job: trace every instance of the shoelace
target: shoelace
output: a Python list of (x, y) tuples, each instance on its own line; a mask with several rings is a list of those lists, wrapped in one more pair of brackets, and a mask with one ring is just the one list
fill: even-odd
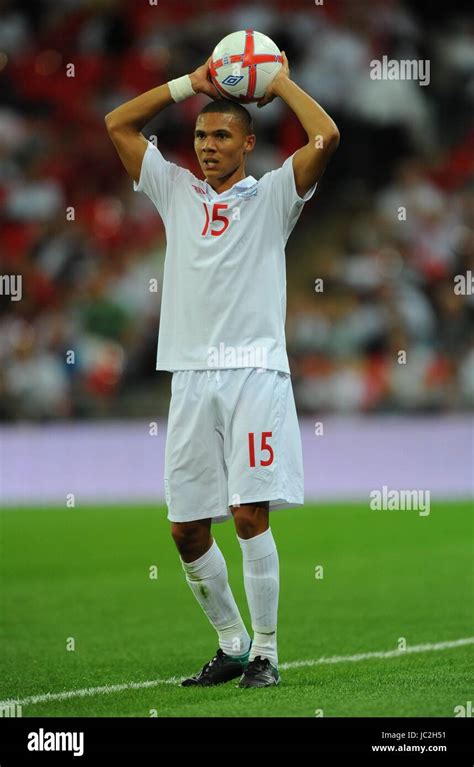
[(217, 653), (208, 663), (204, 668), (202, 673), (206, 673), (214, 663), (216, 663), (219, 659), (220, 657)]
[(252, 664), (252, 668), (255, 667), (263, 667), (267, 665), (268, 659), (264, 658), (260, 656), (256, 656), (253, 660), (249, 662), (248, 666), (249, 668)]

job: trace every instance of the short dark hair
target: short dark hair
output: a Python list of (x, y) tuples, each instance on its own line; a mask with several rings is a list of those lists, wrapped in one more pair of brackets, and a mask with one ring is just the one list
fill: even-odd
[(201, 110), (200, 114), (217, 112), (220, 113), (229, 113), (234, 115), (239, 121), (246, 135), (253, 134), (253, 122), (252, 117), (248, 110), (239, 103), (239, 102), (228, 99), (219, 99), (210, 102)]

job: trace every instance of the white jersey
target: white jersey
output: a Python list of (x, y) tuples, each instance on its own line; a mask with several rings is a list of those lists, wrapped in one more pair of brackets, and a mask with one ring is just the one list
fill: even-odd
[(167, 239), (156, 369), (169, 371), (251, 367), (273, 369), (289, 373), (285, 336), (286, 300), (286, 278), (285, 245), (301, 213), (304, 203), (313, 196), (317, 183), (301, 199), (296, 190), (291, 155), (279, 169), (266, 173), (259, 181), (249, 175), (219, 195), (205, 180), (199, 179), (186, 169), (166, 160), (157, 148), (149, 141), (143, 160), (139, 182), (133, 182), (133, 190), (145, 192), (156, 207), (164, 223)]

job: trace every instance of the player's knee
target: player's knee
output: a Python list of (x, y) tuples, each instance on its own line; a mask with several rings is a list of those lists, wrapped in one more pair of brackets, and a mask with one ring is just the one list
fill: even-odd
[(173, 522), (171, 526), (171, 534), (178, 548), (188, 546), (195, 543), (201, 536), (201, 531), (199, 527), (191, 522), (181, 523)]
[(247, 539), (265, 531), (268, 526), (268, 503), (262, 503), (262, 505), (251, 505), (232, 508), (236, 529), (239, 537)]
[(208, 527), (191, 522), (184, 523), (172, 523), (171, 529), (171, 533), (180, 554), (185, 557), (192, 557), (197, 558), (203, 554), (210, 546), (210, 532)]
[(254, 519), (240, 515), (239, 518), (235, 518), (235, 524), (239, 537), (246, 539), (253, 537), (256, 533), (256, 524)]

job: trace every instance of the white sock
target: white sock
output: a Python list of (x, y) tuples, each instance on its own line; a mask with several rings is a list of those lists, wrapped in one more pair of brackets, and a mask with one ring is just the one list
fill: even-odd
[(279, 589), (279, 565), (278, 554), (270, 527), (265, 532), (248, 539), (242, 539), (237, 535), (242, 551), (243, 559), (244, 582), (254, 633), (254, 637), (249, 659), (253, 660), (258, 655), (268, 658), (274, 666), (278, 665), (277, 643), (276, 638)]
[(218, 633), (220, 648), (227, 654), (233, 656), (239, 656), (248, 652), (251, 640), (242, 619), (228, 582), (228, 575), (226, 562), (215, 540), (209, 550), (195, 561), (188, 563), (184, 562), (180, 557), (183, 569), (186, 574), (186, 579), (203, 610)]

